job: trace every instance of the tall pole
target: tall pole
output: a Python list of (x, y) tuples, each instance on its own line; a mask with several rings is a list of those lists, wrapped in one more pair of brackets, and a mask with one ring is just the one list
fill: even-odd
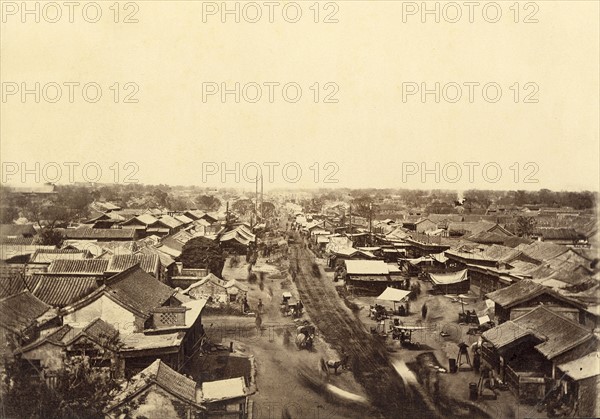
[(372, 203), (369, 203), (369, 243), (371, 247), (372, 245)]
[(264, 222), (264, 186), (262, 173), (260, 177), (261, 183), (261, 189), (260, 206), (261, 216)]

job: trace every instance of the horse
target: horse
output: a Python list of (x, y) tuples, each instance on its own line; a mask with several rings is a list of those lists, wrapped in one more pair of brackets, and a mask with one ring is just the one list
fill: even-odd
[(310, 350), (312, 347), (312, 341), (313, 339), (311, 335), (307, 335), (303, 333), (299, 333), (296, 337), (296, 345), (298, 349), (306, 349)]
[(332, 369), (334, 370), (334, 374), (338, 374), (338, 368), (342, 367), (342, 369), (346, 367), (345, 366), (344, 361), (340, 360), (331, 360), (325, 361), (322, 357), (321, 359), (321, 369), (329, 374), (329, 370)]

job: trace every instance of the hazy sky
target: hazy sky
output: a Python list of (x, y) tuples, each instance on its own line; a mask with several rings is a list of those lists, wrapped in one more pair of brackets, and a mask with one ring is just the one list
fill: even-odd
[[(318, 2), (274, 2), (272, 21), (266, 3), (226, 2), (229, 9), (239, 8), (239, 24), (234, 14), (222, 15), (222, 2), (162, 1), (120, 3), (118, 17), (111, 2), (98, 2), (103, 15), (93, 24), (97, 10), (85, 1), (74, 9), (71, 24), (68, 7), (59, 2), (60, 10), (43, 2), (28, 2), (29, 8), (40, 7), (39, 24), (34, 14), (22, 16), (21, 2), (2, 2), (1, 55), (2, 96), (0, 129), (4, 180), (16, 185), (22, 181), (22, 162), (32, 171), (39, 162), (39, 180), (69, 181), (69, 164), (77, 180), (95, 180), (97, 167), (102, 171), (101, 181), (185, 184), (236, 186), (236, 162), (241, 187), (254, 176), (253, 163), (263, 166), (265, 186), (335, 187), (374, 187), (522, 189), (599, 189), (599, 6), (597, 1), (554, 1), (521, 2), (517, 14), (512, 2), (480, 2), (471, 15), (465, 3), (427, 2), (429, 8), (439, 7), (439, 24), (434, 14), (421, 16), (421, 2), (363, 1)], [(222, 85), (233, 91), (239, 82), (239, 104), (233, 93), (221, 98)], [(34, 93), (21, 97), (23, 86), (35, 92), (38, 82), (39, 104)], [(222, 164), (232, 171), (223, 180)], [(28, 174), (24, 183), (35, 183), (34, 174)], [(101, 95), (95, 104), (96, 86), (101, 87)], [(422, 98), (422, 87), (433, 91)], [(423, 164), (431, 172), (422, 177)], [(123, 23), (127, 16), (138, 23)], [(298, 8), (303, 14), (294, 24)], [(438, 82), (439, 104), (434, 96)], [(88, 82), (87, 97), (81, 91)], [(84, 179), (81, 167), (88, 164)], [(74, 93), (70, 104), (69, 85)]]

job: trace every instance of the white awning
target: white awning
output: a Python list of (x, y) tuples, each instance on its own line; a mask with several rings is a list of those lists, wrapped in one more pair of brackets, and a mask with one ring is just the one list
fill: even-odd
[(377, 300), (390, 301), (398, 302), (402, 301), (411, 293), (410, 291), (387, 287), (385, 291), (375, 299)]

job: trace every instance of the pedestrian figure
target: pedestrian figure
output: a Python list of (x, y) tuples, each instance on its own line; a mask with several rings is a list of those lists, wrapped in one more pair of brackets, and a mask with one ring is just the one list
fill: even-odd
[(259, 330), (261, 337), (262, 335), (262, 327), (261, 329), (262, 323), (262, 319), (260, 315), (261, 314), (257, 314), (255, 322), (257, 329), (258, 332)]
[(259, 314), (262, 314), (263, 312), (263, 304), (261, 299), (259, 299), (258, 306), (258, 310)]
[(427, 316), (428, 309), (425, 303), (423, 303), (421, 310), (422, 315), (422, 319), (425, 320)]

